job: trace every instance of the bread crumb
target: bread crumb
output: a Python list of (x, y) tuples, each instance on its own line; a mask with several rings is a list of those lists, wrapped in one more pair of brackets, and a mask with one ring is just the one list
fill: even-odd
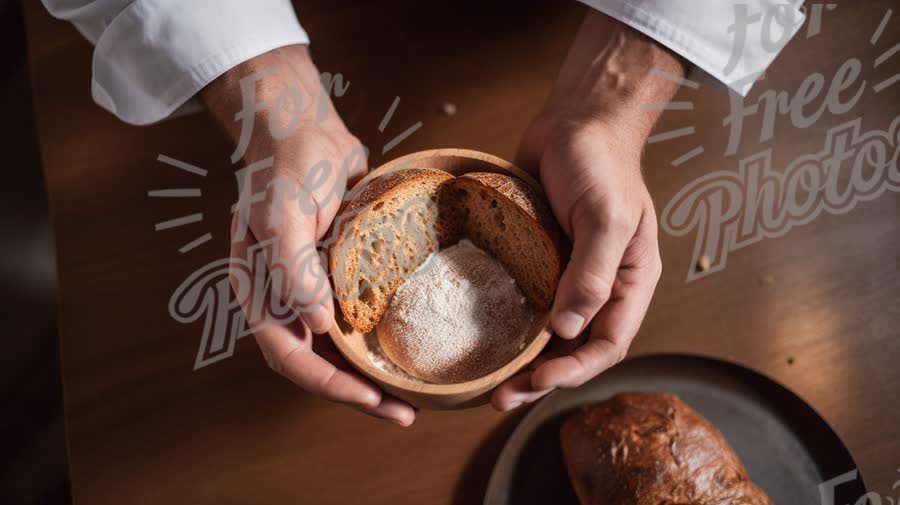
[(449, 102), (443, 102), (441, 109), (444, 115), (450, 117), (454, 116), (457, 112), (457, 107), (455, 103)]
[(711, 262), (710, 258), (706, 255), (702, 255), (698, 260), (697, 265), (697, 270), (701, 272), (708, 271), (711, 267)]

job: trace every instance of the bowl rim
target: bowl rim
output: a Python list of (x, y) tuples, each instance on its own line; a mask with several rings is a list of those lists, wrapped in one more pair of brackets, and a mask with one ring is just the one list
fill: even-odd
[[(339, 304), (335, 303), (335, 317), (328, 331), (329, 336), (339, 351), (352, 366), (370, 378), (400, 390), (436, 396), (452, 396), (482, 390), (489, 390), (515, 374), (534, 360), (546, 345), (552, 335), (549, 327), (550, 311), (539, 314), (531, 328), (532, 332), (536, 328), (540, 328), (528, 344), (511, 360), (499, 368), (481, 377), (463, 382), (447, 384), (437, 384), (409, 378), (387, 372), (376, 365), (366, 356), (360, 356), (352, 346), (346, 341), (347, 337), (337, 321), (337, 317), (343, 318)], [(387, 162), (367, 174), (350, 189), (350, 194), (357, 194), (361, 189), (375, 179), (393, 171), (411, 168), (439, 168), (420, 165), (427, 160), (441, 157), (446, 158), (453, 157), (474, 160), (491, 165), (496, 173), (506, 173), (516, 176), (542, 192), (540, 184), (529, 174), (506, 160), (490, 154), (468, 149), (445, 148), (414, 152)], [(344, 200), (339, 210), (339, 214), (349, 202)], [(367, 334), (361, 334), (353, 328), (352, 333), (360, 334), (360, 338), (365, 338)]]

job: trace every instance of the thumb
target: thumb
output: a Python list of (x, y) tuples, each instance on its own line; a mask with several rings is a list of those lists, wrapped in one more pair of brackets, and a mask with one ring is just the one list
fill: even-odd
[[(325, 333), (331, 326), (335, 315), (328, 276), (317, 246), (316, 235), (317, 215), (290, 203), (279, 202), (262, 212), (262, 208), (249, 214), (249, 229), (271, 246), (263, 249), (271, 279), (272, 289), (286, 305), (290, 307), (314, 333)], [(299, 201), (314, 201), (311, 195), (301, 186), (296, 197)]]
[(282, 299), (286, 301), (314, 333), (326, 333), (331, 326), (334, 319), (334, 310), (330, 283), (315, 238), (315, 217), (291, 213), (284, 227), (276, 234), (280, 257), (286, 260), (285, 267), (286, 281), (283, 285)]
[(609, 213), (602, 217), (600, 211), (589, 207), (587, 211), (573, 212), (572, 229), (573, 249), (570, 261), (561, 277), (552, 311), (551, 321), (554, 331), (563, 338), (572, 339), (580, 334), (610, 297), (615, 279), (625, 251), (633, 231), (626, 220)]

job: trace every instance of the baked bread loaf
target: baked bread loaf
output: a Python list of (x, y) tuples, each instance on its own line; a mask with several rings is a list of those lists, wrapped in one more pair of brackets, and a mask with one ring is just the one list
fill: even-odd
[(627, 393), (618, 395), (570, 417), (561, 427), (561, 446), (564, 460), (573, 486), (582, 505), (723, 505), (773, 505), (766, 494), (751, 482), (745, 469), (722, 435), (704, 419), (673, 395), (649, 393)]
[(437, 250), (454, 244), (462, 237), (467, 237), (501, 262), (537, 310), (544, 311), (550, 307), (568, 250), (565, 238), (542, 195), (524, 181), (512, 176), (490, 173), (469, 173), (456, 178), (445, 171), (415, 168), (399, 170), (375, 179), (341, 211), (335, 226), (337, 235), (329, 251), (329, 264), (339, 305), (346, 321), (358, 331), (365, 334), (373, 330), (387, 310), (392, 296), (403, 280)]

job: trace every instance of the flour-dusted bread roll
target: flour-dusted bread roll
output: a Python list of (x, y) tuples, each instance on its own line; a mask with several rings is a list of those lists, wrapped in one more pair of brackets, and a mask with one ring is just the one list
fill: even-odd
[(561, 446), (565, 463), (574, 488), (582, 505), (656, 505), (669, 504), (702, 505), (773, 505), (766, 494), (751, 482), (745, 469), (722, 435), (698, 414), (672, 395), (649, 393), (625, 393), (588, 408), (566, 420), (561, 430)]
[(480, 378), (508, 363), (524, 348), (526, 336), (533, 324), (534, 311), (516, 284), (500, 262), (464, 238), (455, 245), (441, 250), (401, 284), (394, 294), (389, 308), (376, 328), (378, 340), (385, 355), (408, 374), (428, 382), (442, 384), (458, 383)]
[(434, 252), (454, 244), (465, 236), (499, 260), (515, 280), (531, 303), (540, 311), (547, 310), (551, 305), (568, 250), (567, 242), (542, 194), (522, 180), (512, 176), (483, 172), (466, 174), (456, 178), (444, 171), (418, 168), (399, 170), (375, 179), (342, 210), (336, 221), (337, 236), (329, 252), (329, 265), (340, 307), (345, 319), (359, 332), (368, 333), (376, 326), (386, 312), (393, 295), (404, 280)]

